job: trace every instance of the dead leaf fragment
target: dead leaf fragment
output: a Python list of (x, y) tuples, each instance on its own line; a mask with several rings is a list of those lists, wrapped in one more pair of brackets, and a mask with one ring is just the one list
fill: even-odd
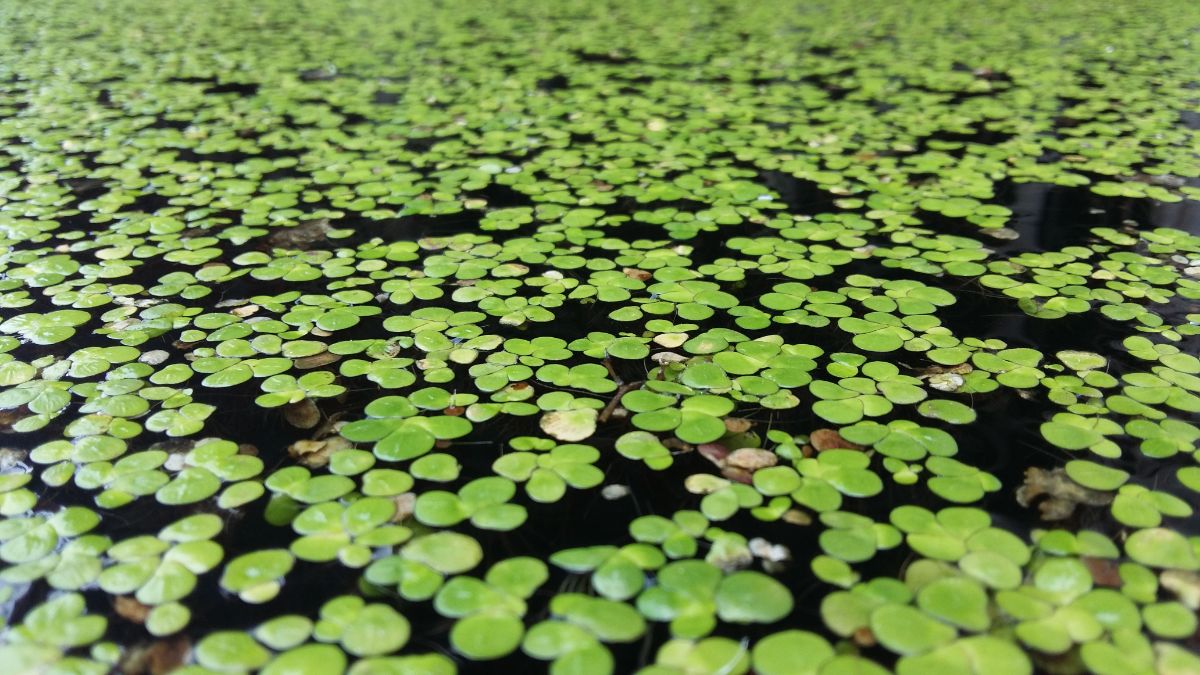
[(152, 608), (141, 603), (131, 596), (116, 596), (113, 601), (114, 610), (116, 614), (132, 622), (139, 624), (143, 624)]
[(791, 555), (790, 551), (786, 546), (779, 544), (773, 544), (765, 539), (760, 537), (756, 537), (749, 540), (748, 545), (751, 551), (756, 557), (773, 562), (783, 562), (791, 559)]
[(852, 637), (853, 641), (858, 645), (862, 647), (872, 647), (877, 643), (874, 635), (870, 628), (864, 626), (855, 631)]
[(415, 508), (416, 494), (412, 492), (407, 492), (393, 497), (393, 501), (396, 507), (396, 511), (392, 518), (392, 523), (401, 523), (410, 517), (413, 513)]
[(723, 419), (726, 429), (729, 433), (736, 434), (744, 433), (753, 427), (754, 423), (749, 419), (734, 417), (728, 417)]
[(191, 649), (191, 644), (184, 636), (160, 640), (147, 644), (137, 645), (125, 651), (115, 671), (129, 675), (162, 675), (178, 670), (183, 664)]
[(929, 386), (936, 390), (949, 393), (955, 392), (964, 385), (965, 381), (963, 377), (956, 373), (943, 373), (929, 376), (928, 381)]
[(7, 472), (15, 468), (26, 470), (25, 462), (28, 457), (28, 451), (5, 447), (0, 447), (0, 472)]
[(29, 414), (27, 406), (19, 406), (8, 410), (0, 410), (0, 431), (6, 431), (10, 429), (12, 425), (16, 423)]
[[(682, 362), (688, 360), (688, 358), (677, 353), (676, 352), (659, 352), (652, 355), (651, 360), (660, 365)], [(662, 346), (669, 346), (659, 339), (669, 336), (678, 336), (682, 338), (678, 343), (672, 346), (677, 346), (687, 340), (686, 334), (663, 334), (655, 337), (654, 341)]]
[(334, 363), (341, 360), (342, 356), (326, 351), (321, 353), (309, 356), (294, 359), (293, 363), (299, 369), (304, 370), (316, 368)]
[(1081, 561), (1088, 569), (1096, 585), (1101, 586), (1115, 588), (1121, 587), (1123, 583), (1119, 574), (1119, 567), (1117, 562), (1113, 560), (1086, 556), (1082, 556)]
[(748, 567), (753, 564), (754, 558), (747, 545), (725, 544), (719, 542), (714, 544), (705, 558), (705, 561), (719, 568), (728, 574)]
[(284, 416), (288, 423), (295, 427), (302, 429), (310, 429), (318, 425), (322, 417), (320, 411), (316, 404), (310, 399), (306, 398), (298, 402), (289, 404), (284, 407)]
[(796, 509), (790, 509), (784, 513), (781, 518), (783, 521), (793, 525), (806, 526), (811, 525), (813, 521), (811, 515), (806, 512)]
[(268, 237), (267, 241), (271, 246), (279, 248), (304, 250), (316, 243), (325, 240), (331, 229), (327, 217), (303, 222), (291, 227), (279, 227)]
[(139, 357), (138, 361), (151, 365), (158, 365), (164, 362), (169, 357), (169, 353), (167, 351), (159, 349), (145, 352)]
[(748, 546), (753, 555), (763, 561), (763, 569), (772, 575), (784, 571), (791, 561), (792, 557), (790, 550), (782, 544), (774, 544), (760, 537), (750, 539)]
[(773, 452), (759, 448), (739, 448), (728, 455), (724, 460), (726, 465), (752, 472), (776, 465), (779, 457)]
[(695, 450), (694, 446), (683, 441), (677, 438), (672, 437), (661, 441), (663, 446), (669, 449), (677, 451), (681, 453), (691, 452)]
[(727, 466), (722, 468), (722, 475), (732, 481), (746, 485), (751, 485), (753, 481), (753, 476), (752, 472), (732, 466)]
[(1112, 501), (1113, 493), (1097, 491), (1086, 488), (1071, 480), (1063, 468), (1056, 468), (1050, 471), (1036, 467), (1031, 467), (1026, 470), (1024, 484), (1017, 490), (1016, 499), (1021, 506), (1028, 507), (1036, 502), (1042, 519), (1047, 521), (1064, 520), (1073, 514), (1077, 505), (1096, 506), (1106, 505)]
[(581, 441), (589, 437), (595, 432), (598, 412), (592, 409), (580, 409), (576, 410), (566, 410), (549, 412), (543, 415), (539, 423), (541, 429), (550, 436), (560, 441), (573, 442)]
[(287, 448), (289, 455), (303, 465), (309, 468), (320, 468), (325, 466), (329, 463), (330, 457), (336, 451), (350, 447), (350, 442), (339, 436), (333, 436), (326, 439), (316, 440), (308, 439), (297, 441)]
[(713, 475), (704, 473), (689, 475), (684, 482), (685, 489), (691, 494), (704, 495), (710, 494), (726, 487), (729, 485), (729, 481)]
[(1200, 609), (1200, 575), (1194, 572), (1179, 570), (1166, 570), (1160, 576), (1161, 585), (1175, 594), (1181, 603), (1194, 611)]
[(697, 451), (721, 470), (721, 474), (727, 479), (745, 484), (751, 484), (753, 473), (759, 469), (776, 465), (778, 458), (774, 453), (763, 449), (746, 447), (737, 449), (731, 452), (725, 445), (718, 443), (706, 443), (698, 446)]
[(725, 459), (729, 454), (729, 450), (723, 444), (717, 443), (705, 443), (698, 446), (698, 451), (703, 457), (719, 467), (723, 466)]
[(809, 443), (819, 452), (831, 449), (844, 449), (863, 450), (862, 446), (850, 442), (843, 439), (837, 431), (832, 429), (823, 428), (813, 431), (809, 437)]
[(628, 495), (630, 491), (628, 486), (620, 484), (612, 484), (602, 487), (601, 494), (604, 499), (611, 501), (622, 498)]

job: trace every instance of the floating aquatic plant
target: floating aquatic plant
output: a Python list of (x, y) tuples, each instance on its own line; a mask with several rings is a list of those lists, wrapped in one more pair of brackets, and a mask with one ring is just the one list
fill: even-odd
[(350, 3), (65, 3), (56, 0), (4, 8), (0, 98), (0, 599), (0, 663), (16, 672), (450, 673), (491, 668), (579, 673), (867, 673), (1194, 672), (1200, 542), (1189, 523), (1200, 486), (1200, 312), (1195, 32), (1198, 13), (1182, 3), (817, 3), (537, 2), (527, 5)]

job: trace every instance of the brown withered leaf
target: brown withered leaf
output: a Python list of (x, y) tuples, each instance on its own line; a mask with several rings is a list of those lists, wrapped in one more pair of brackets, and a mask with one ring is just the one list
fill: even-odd
[(751, 485), (753, 481), (753, 476), (752, 472), (737, 467), (729, 466), (724, 466), (721, 470), (722, 475), (726, 478), (735, 482), (747, 485)]
[(332, 454), (337, 451), (351, 446), (350, 442), (339, 436), (332, 436), (326, 439), (316, 440), (309, 439), (297, 441), (287, 448), (289, 455), (303, 465), (310, 468), (320, 468), (327, 465)]
[(687, 443), (677, 438), (669, 438), (661, 441), (666, 448), (682, 452), (691, 452), (695, 450), (695, 446)]
[(319, 426), (311, 432), (311, 438), (316, 439), (324, 439), (332, 435), (336, 435), (344, 424), (341, 420), (345, 413), (344, 410), (327, 415)]
[(312, 468), (317, 468), (327, 466), (331, 452), (326, 441), (310, 440), (305, 439), (297, 441), (288, 447), (288, 453), (302, 465)]
[(401, 523), (410, 517), (413, 513), (415, 508), (416, 494), (412, 492), (407, 492), (393, 497), (393, 501), (396, 507), (396, 511), (392, 518), (392, 523)]
[(304, 370), (316, 368), (331, 364), (341, 360), (342, 356), (325, 351), (318, 354), (294, 359), (293, 363), (299, 369)]
[(1161, 585), (1175, 594), (1180, 602), (1194, 611), (1200, 608), (1200, 575), (1195, 572), (1179, 570), (1166, 570), (1160, 576)]
[(813, 521), (811, 515), (806, 512), (796, 509), (790, 509), (784, 513), (781, 519), (790, 524), (804, 526), (811, 525)]
[(622, 269), (623, 274), (627, 277), (641, 281), (649, 280), (653, 275), (648, 271), (636, 268), (627, 268)]
[(840, 435), (836, 430), (826, 428), (822, 428), (812, 432), (809, 437), (809, 443), (819, 452), (831, 449), (843, 449), (862, 450), (863, 447), (845, 440)]
[(152, 608), (141, 603), (131, 596), (122, 595), (114, 597), (113, 601), (113, 605), (115, 613), (125, 619), (137, 624), (143, 624)]
[(7, 431), (14, 424), (30, 413), (25, 406), (20, 406), (15, 408), (6, 410), (0, 410), (0, 431)]
[(876, 643), (876, 639), (872, 631), (867, 627), (862, 627), (857, 629), (852, 636), (853, 641), (858, 645), (862, 647), (873, 647)]
[(1114, 588), (1119, 588), (1123, 583), (1120, 577), (1118, 563), (1114, 560), (1085, 556), (1080, 560), (1088, 569), (1096, 585)]
[(1029, 507), (1036, 502), (1043, 520), (1052, 521), (1067, 519), (1073, 514), (1077, 505), (1098, 506), (1106, 505), (1112, 501), (1113, 493), (1097, 491), (1086, 488), (1071, 480), (1063, 468), (1056, 468), (1050, 471), (1036, 467), (1031, 467), (1026, 470), (1024, 484), (1017, 489), (1016, 498), (1021, 507)]
[(727, 432), (734, 434), (744, 433), (753, 427), (754, 422), (746, 418), (730, 417), (723, 419)]
[(135, 646), (125, 651), (115, 671), (129, 675), (162, 675), (180, 669), (191, 650), (191, 643), (184, 637), (176, 637)]
[(330, 229), (327, 217), (303, 222), (291, 227), (278, 227), (267, 239), (268, 244), (278, 248), (306, 250), (314, 244), (326, 239)]
[(321, 420), (321, 413), (315, 402), (307, 398), (298, 402), (289, 404), (284, 407), (284, 416), (288, 423), (295, 427), (302, 429), (310, 429), (318, 425)]
[(721, 470), (721, 474), (727, 479), (744, 484), (751, 484), (753, 473), (759, 469), (775, 465), (778, 459), (774, 453), (763, 449), (746, 447), (737, 449), (731, 452), (728, 447), (720, 443), (705, 443), (697, 447), (698, 452)]
[(726, 466), (732, 466), (752, 472), (776, 465), (779, 457), (774, 453), (762, 448), (738, 448), (730, 454), (724, 460)]
[(701, 455), (718, 467), (722, 466), (725, 459), (729, 454), (729, 450), (723, 444), (717, 443), (705, 443), (698, 446), (698, 450)]

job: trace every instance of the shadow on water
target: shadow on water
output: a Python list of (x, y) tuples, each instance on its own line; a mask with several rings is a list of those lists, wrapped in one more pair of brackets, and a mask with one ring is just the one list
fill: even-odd
[(831, 208), (836, 197), (832, 194), (822, 189), (818, 183), (796, 177), (784, 172), (775, 170), (759, 171), (759, 180), (768, 187), (777, 192), (788, 207), (791, 213), (810, 215), (827, 211)]
[(1087, 188), (1069, 187), (1036, 182), (1012, 184), (1011, 198), (1007, 205), (1014, 213), (1008, 227), (1018, 232), (1018, 238), (993, 247), (997, 250), (1014, 253), (1024, 251), (1051, 251), (1083, 243), (1090, 228), (1120, 224), (1115, 213), (1098, 207), (1098, 200)]
[[(1157, 227), (1168, 227), (1182, 230), (1194, 235), (1200, 235), (1200, 201), (1194, 200), (1186, 200), (1181, 202), (1169, 203), (1157, 203), (1152, 207), (1149, 223)], [(1194, 186), (1200, 186), (1200, 180), (1194, 179), (1189, 179), (1188, 183)]]

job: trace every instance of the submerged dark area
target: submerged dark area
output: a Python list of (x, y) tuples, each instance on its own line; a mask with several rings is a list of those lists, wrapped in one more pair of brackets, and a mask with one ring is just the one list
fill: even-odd
[(1200, 8), (1177, 2), (625, 2), (150, 2), (0, 3), (0, 672), (442, 675), (457, 672), (678, 675), (1198, 673), (1200, 361)]

